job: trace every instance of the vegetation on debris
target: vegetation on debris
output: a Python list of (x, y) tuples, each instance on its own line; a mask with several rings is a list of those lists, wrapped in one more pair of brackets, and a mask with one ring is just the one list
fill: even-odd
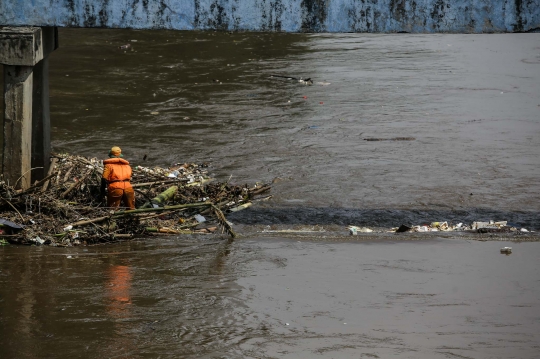
[(134, 166), (131, 183), (136, 193), (136, 210), (106, 208), (106, 199), (100, 195), (100, 186), (103, 164), (101, 160), (66, 154), (56, 155), (52, 157), (50, 170), (44, 179), (23, 190), (17, 190), (17, 184), (10, 184), (0, 179), (0, 239), (9, 243), (26, 244), (47, 244), (57, 246), (64, 246), (99, 243), (131, 238), (142, 235), (208, 233), (220, 232), (234, 238), (236, 234), (224, 214), (249, 207), (254, 199), (270, 189), (270, 185), (258, 184), (253, 186), (214, 182), (208, 177), (208, 164), (183, 163), (167, 168)]

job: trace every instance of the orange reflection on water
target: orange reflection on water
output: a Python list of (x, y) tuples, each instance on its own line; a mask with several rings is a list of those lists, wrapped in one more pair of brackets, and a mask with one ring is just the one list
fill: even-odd
[(131, 271), (128, 266), (116, 265), (108, 269), (108, 279), (106, 283), (107, 289), (107, 296), (109, 300), (107, 307), (107, 311), (112, 317), (119, 318), (125, 318), (128, 314), (126, 310), (131, 303), (131, 298), (130, 293), (132, 277)]

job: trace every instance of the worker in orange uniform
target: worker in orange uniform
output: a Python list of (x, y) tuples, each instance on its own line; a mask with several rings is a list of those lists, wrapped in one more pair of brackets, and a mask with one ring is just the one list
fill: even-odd
[(101, 192), (104, 196), (106, 186), (107, 188), (107, 207), (118, 208), (122, 202), (126, 208), (135, 209), (135, 200), (134, 191), (130, 183), (132, 171), (128, 161), (122, 158), (121, 149), (116, 146), (111, 148), (109, 155), (109, 159), (103, 161), (104, 167), (101, 184)]

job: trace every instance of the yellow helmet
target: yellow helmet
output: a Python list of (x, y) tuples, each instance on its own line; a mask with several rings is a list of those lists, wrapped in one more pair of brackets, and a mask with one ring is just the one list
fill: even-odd
[(115, 147), (112, 147), (109, 153), (109, 157), (123, 157), (121, 153), (121, 148), (117, 146), (113, 146)]

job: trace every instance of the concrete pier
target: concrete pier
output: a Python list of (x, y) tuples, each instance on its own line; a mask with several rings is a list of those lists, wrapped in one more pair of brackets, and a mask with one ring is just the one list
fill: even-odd
[(9, 28), (0, 29), (0, 63), (4, 65), (4, 120), (3, 127), (4, 143), (1, 172), (5, 180), (19, 188), (28, 188), (34, 180), (42, 178), (48, 169), (50, 150), (50, 128), (48, 74), (48, 54), (57, 47), (57, 31), (53, 28), (41, 28), (31, 27)]

